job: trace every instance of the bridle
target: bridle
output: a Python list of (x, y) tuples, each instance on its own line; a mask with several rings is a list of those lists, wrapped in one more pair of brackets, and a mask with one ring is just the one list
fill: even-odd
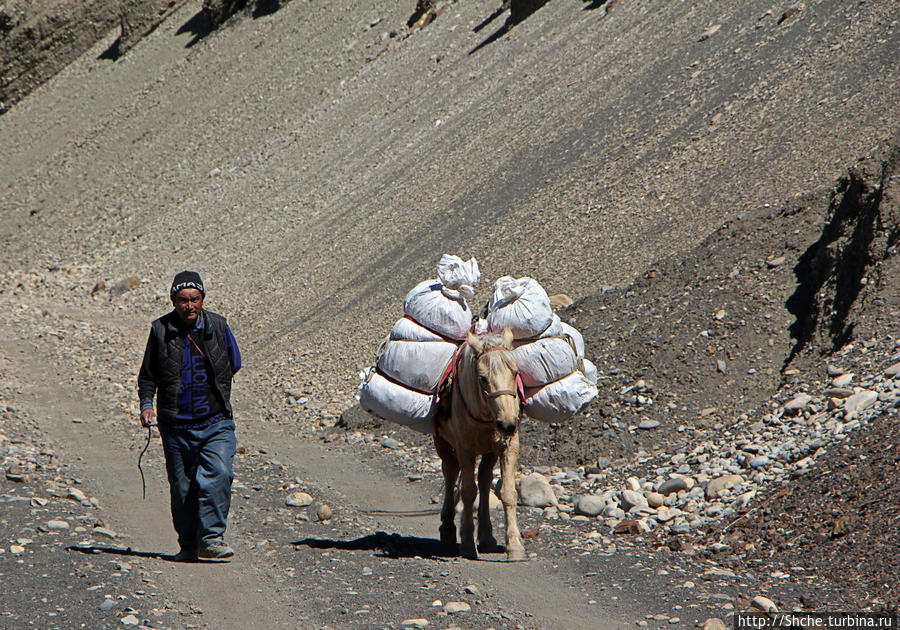
[[(477, 423), (485, 425), (493, 425), (495, 420), (489, 420), (482, 419), (476, 416), (470, 411), (458, 385), (459, 381), (458, 374), (458, 364), (462, 357), (462, 349), (468, 344), (464, 342), (455, 353), (453, 357), (446, 373), (452, 373), (453, 378), (457, 385), (454, 389), (465, 413), (469, 419)], [(520, 376), (516, 370), (516, 390), (505, 389), (486, 392), (479, 382), (479, 389), (481, 394), (484, 398), (491, 399), (506, 395), (519, 398), (520, 403), (525, 400), (524, 387)], [(476, 358), (476, 362), (479, 357), (490, 352), (497, 350), (509, 350), (501, 346), (495, 346), (482, 351)]]

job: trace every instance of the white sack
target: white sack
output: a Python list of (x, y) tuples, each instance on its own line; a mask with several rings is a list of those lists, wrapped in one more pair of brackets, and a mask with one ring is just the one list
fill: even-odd
[(514, 345), (517, 343), (521, 344), (525, 343), (529, 343), (534, 340), (549, 337), (558, 337), (563, 335), (562, 323), (558, 315), (554, 314), (553, 313), (551, 322), (544, 331), (535, 337), (527, 338), (516, 338), (514, 341)]
[(481, 276), (477, 261), (474, 257), (464, 263), (458, 256), (444, 254), (438, 264), (438, 279), (444, 286), (444, 292), (448, 297), (469, 299), (474, 296), (474, 285), (478, 283)]
[(579, 331), (567, 323), (561, 321), (561, 334), (570, 337), (573, 341), (577, 359), (582, 359), (585, 355), (585, 346), (583, 337)]
[(408, 293), (404, 302), (404, 314), (435, 333), (453, 339), (465, 339), (472, 322), (472, 315), (464, 299), (448, 297), (441, 282), (437, 280), (428, 280), (418, 284)]
[(434, 432), (434, 418), (436, 407), (432, 396), (413, 391), (390, 381), (372, 369), (359, 387), (359, 402), (361, 407), (369, 413), (384, 420), (394, 422), (423, 433), (430, 434)]
[(444, 371), (457, 349), (457, 344), (443, 341), (411, 341), (389, 340), (379, 348), (376, 358), (377, 369), (390, 378), (421, 392), (434, 393)]
[(595, 386), (596, 386), (598, 379), (598, 374), (596, 366), (588, 359), (582, 359), (583, 366), (582, 371), (587, 379)]
[(524, 387), (539, 387), (567, 376), (577, 369), (578, 363), (574, 349), (567, 339), (560, 337), (549, 337), (540, 339), (518, 346), (513, 352)]
[(526, 399), (524, 409), (525, 413), (533, 419), (545, 422), (561, 422), (570, 418), (598, 394), (597, 388), (579, 371), (575, 371), (567, 377), (539, 388), (526, 388), (525, 393)]
[(403, 317), (396, 322), (391, 330), (390, 335), (390, 340), (421, 341), (443, 341), (442, 337), (425, 328), (409, 318)]
[(527, 277), (515, 279), (509, 276), (503, 276), (494, 283), (493, 292), (488, 305), (488, 328), (493, 332), (502, 332), (507, 325), (511, 328), (515, 339), (532, 338), (542, 334), (553, 321), (553, 314), (547, 294), (537, 281)]

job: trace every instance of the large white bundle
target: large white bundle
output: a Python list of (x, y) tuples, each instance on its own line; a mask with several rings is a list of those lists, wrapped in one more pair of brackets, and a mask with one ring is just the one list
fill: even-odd
[(391, 340), (418, 341), (442, 341), (443, 337), (418, 324), (418, 323), (407, 317), (402, 317), (394, 325), (389, 336)]
[(408, 293), (404, 302), (404, 314), (413, 319), (422, 326), (442, 336), (453, 339), (464, 339), (469, 330), (472, 320), (472, 315), (464, 298), (448, 296), (443, 284), (437, 280), (428, 280), (419, 284)]
[(404, 302), (404, 314), (425, 328), (444, 337), (455, 339), (464, 339), (469, 330), (472, 322), (472, 316), (465, 299), (474, 296), (474, 286), (480, 279), (480, 272), (475, 257), (464, 263), (460, 257), (444, 254), (438, 265), (438, 279), (425, 281), (419, 284), (408, 293)]
[(523, 383), (525, 387), (538, 387), (562, 379), (576, 370), (578, 366), (578, 361), (573, 346), (563, 337), (546, 337), (518, 346), (513, 352)]
[(502, 332), (508, 325), (516, 339), (531, 338), (541, 335), (553, 322), (553, 315), (549, 299), (545, 291), (536, 280), (527, 277), (516, 279), (509, 276), (500, 277), (494, 284), (492, 296), (489, 301), (487, 321), (489, 330), (493, 332)]
[(586, 378), (595, 386), (596, 386), (598, 379), (598, 372), (596, 367), (590, 360), (586, 359), (582, 359), (582, 371)]
[(583, 359), (585, 355), (585, 346), (583, 337), (579, 331), (567, 323), (561, 321), (561, 334), (571, 338), (575, 349), (577, 359)]
[(368, 412), (378, 417), (404, 425), (424, 433), (434, 433), (433, 419), (436, 409), (433, 396), (440, 379), (458, 347), (453, 341), (465, 339), (472, 322), (472, 315), (465, 300), (474, 296), (474, 286), (481, 279), (477, 261), (473, 258), (465, 262), (457, 256), (443, 255), (438, 265), (438, 279), (420, 283), (408, 293), (404, 301), (404, 317), (395, 323), (388, 338), (383, 341), (376, 354), (376, 367), (363, 373), (359, 393), (360, 406)]
[(444, 341), (414, 341), (388, 340), (380, 347), (376, 360), (376, 366), (379, 372), (396, 381), (420, 392), (434, 393), (439, 383), (440, 378), (457, 349), (457, 344)]
[(430, 434), (434, 432), (434, 416), (436, 412), (433, 396), (414, 391), (391, 381), (374, 371), (369, 370), (359, 388), (359, 401), (362, 408), (369, 413), (381, 419), (397, 423), (423, 433)]
[(598, 394), (597, 388), (581, 372), (576, 370), (566, 377), (562, 379), (538, 388), (526, 388), (525, 393), (526, 398), (524, 409), (525, 413), (533, 419), (545, 422), (561, 422), (567, 420)]
[(474, 257), (465, 262), (457, 256), (444, 254), (439, 262), (437, 270), (439, 281), (444, 285), (446, 294), (450, 297), (456, 297), (466, 299), (474, 296), (474, 287), (479, 281), (481, 276), (477, 261)]

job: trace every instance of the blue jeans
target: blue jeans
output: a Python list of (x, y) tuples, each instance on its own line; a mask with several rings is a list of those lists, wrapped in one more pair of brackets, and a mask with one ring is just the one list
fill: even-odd
[(170, 489), (172, 519), (181, 549), (195, 549), (202, 545), (221, 540), (226, 528), (231, 496), (231, 486), (233, 479), (233, 461), (236, 449), (235, 425), (231, 419), (225, 419), (200, 429), (174, 429), (163, 425), (159, 427), (162, 440)]

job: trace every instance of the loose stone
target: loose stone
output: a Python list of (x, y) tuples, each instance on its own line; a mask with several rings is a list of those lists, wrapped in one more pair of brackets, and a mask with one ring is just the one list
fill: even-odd
[(876, 392), (868, 390), (861, 390), (844, 401), (845, 417), (849, 419), (856, 416), (860, 412), (872, 406), (877, 401), (878, 397)]
[(764, 612), (777, 612), (778, 610), (773, 601), (761, 595), (757, 595), (750, 601), (750, 606)]
[(443, 607), (444, 612), (451, 615), (470, 611), (471, 607), (468, 603), (464, 602), (447, 602)]
[(784, 405), (783, 409), (785, 413), (790, 415), (798, 413), (806, 408), (812, 399), (810, 395), (803, 393), (796, 396)]
[(665, 497), (663, 494), (655, 492), (646, 492), (645, 497), (650, 507), (657, 508), (665, 504)]
[(686, 478), (682, 477), (676, 477), (667, 480), (660, 485), (658, 489), (659, 493), (665, 496), (680, 491), (689, 489), (690, 486)]
[(735, 487), (742, 484), (744, 480), (740, 475), (732, 474), (726, 474), (711, 480), (706, 487), (705, 495), (707, 499), (717, 498), (722, 491)]
[(312, 504), (313, 500), (312, 496), (305, 492), (297, 491), (289, 496), (285, 501), (285, 504), (290, 507), (306, 507)]
[(519, 492), (521, 503), (526, 506), (544, 508), (558, 505), (558, 500), (548, 480), (542, 474), (534, 472), (522, 478), (519, 483)]
[(70, 524), (66, 521), (62, 520), (50, 520), (45, 523), (46, 528), (49, 530), (57, 530), (55, 531), (67, 530), (70, 528)]
[(854, 377), (854, 373), (845, 373), (833, 378), (831, 382), (832, 386), (840, 388), (848, 386), (852, 381)]
[(634, 508), (649, 507), (648, 502), (641, 493), (630, 490), (623, 490), (618, 495), (620, 506), (624, 511), (628, 512)]
[(583, 495), (576, 498), (574, 508), (576, 514), (592, 517), (596, 516), (602, 513), (607, 504), (606, 500), (602, 496), (596, 495)]

